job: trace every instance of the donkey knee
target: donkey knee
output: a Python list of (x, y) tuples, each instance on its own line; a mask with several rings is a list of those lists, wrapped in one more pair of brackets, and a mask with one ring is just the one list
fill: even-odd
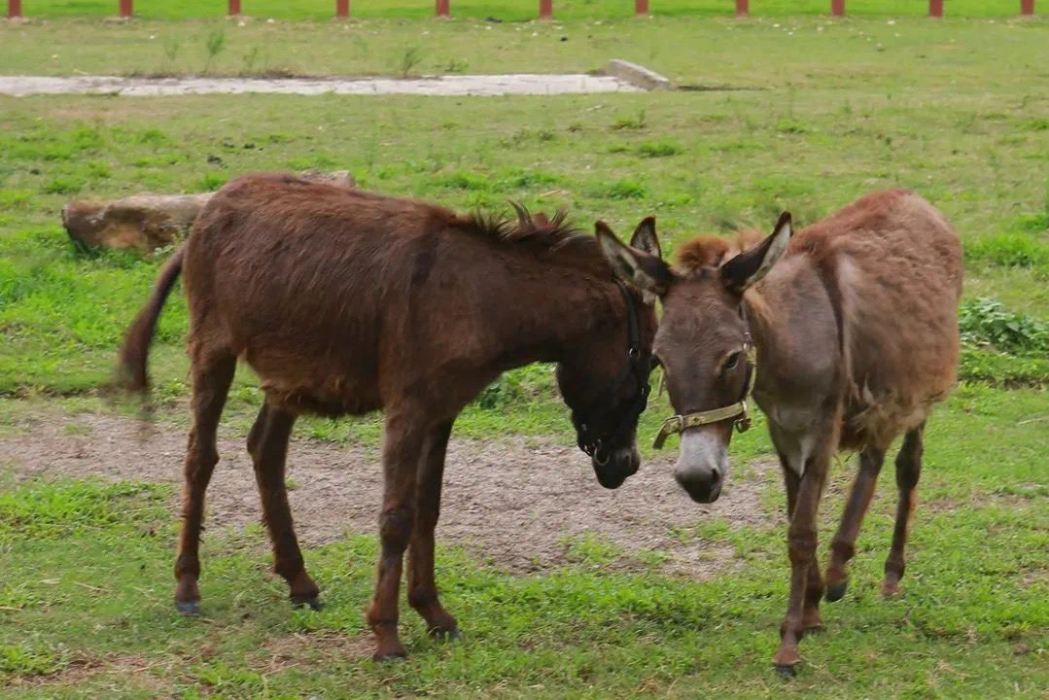
[(380, 517), (380, 537), (384, 548), (391, 547), (401, 551), (406, 548), (411, 536), (415, 515), (413, 508), (406, 506), (396, 506), (383, 511)]
[(900, 491), (908, 491), (912, 490), (917, 486), (920, 475), (920, 462), (905, 461), (898, 459), (896, 466), (896, 478), (897, 486)]
[(259, 459), (260, 455), (258, 451), (262, 430), (257, 423), (252, 428), (247, 438), (246, 444), (246, 448), (249, 454), (256, 463)]
[(908, 432), (895, 459), (897, 487), (902, 490), (910, 490), (916, 486), (921, 473), (923, 450), (923, 440), (919, 430)]
[(214, 441), (202, 440), (195, 434), (191, 434), (188, 441), (185, 465), (187, 477), (195, 477), (200, 473), (209, 474), (220, 460)]
[(815, 557), (818, 541), (818, 536), (815, 530), (806, 530), (789, 531), (788, 536), (788, 552), (789, 558), (792, 564), (808, 564)]
[(411, 587), (408, 592), (408, 601), (410, 606), (416, 610), (427, 610), (439, 600), (435, 590), (429, 587)]

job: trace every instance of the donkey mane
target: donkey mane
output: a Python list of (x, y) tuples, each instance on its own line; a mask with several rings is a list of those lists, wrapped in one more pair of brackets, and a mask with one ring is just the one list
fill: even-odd
[(685, 274), (692, 274), (700, 271), (706, 267), (718, 267), (731, 258), (755, 245), (761, 241), (761, 234), (754, 230), (738, 230), (734, 238), (730, 239), (712, 235), (700, 236), (693, 239), (684, 244), (677, 253), (677, 265), (680, 271)]
[[(289, 185), (311, 190), (316, 193), (310, 204), (316, 207), (321, 200), (336, 201), (347, 196), (369, 203), (371, 208), (390, 211), (417, 208), (430, 214), (430, 225), (481, 236), (500, 244), (525, 244), (542, 252), (553, 253), (570, 246), (577, 253), (575, 263), (587, 268), (608, 269), (595, 238), (569, 223), (567, 212), (559, 208), (552, 216), (541, 213), (532, 213), (519, 202), (509, 202), (517, 217), (480, 210), (467, 214), (461, 214), (435, 204), (413, 198), (393, 197), (365, 190), (309, 180), (290, 174), (266, 173), (240, 178), (256, 197), (260, 189), (266, 189), (286, 192)], [(232, 193), (239, 185), (236, 181), (225, 189)]]
[(512, 243), (528, 243), (554, 250), (572, 243), (588, 240), (592, 240), (579, 229), (568, 223), (566, 210), (558, 209), (551, 218), (543, 213), (532, 214), (528, 209), (518, 202), (511, 201), (510, 204), (516, 213), (516, 219), (488, 212), (478, 211), (468, 217), (468, 225), (478, 233), (491, 237), (501, 242)]

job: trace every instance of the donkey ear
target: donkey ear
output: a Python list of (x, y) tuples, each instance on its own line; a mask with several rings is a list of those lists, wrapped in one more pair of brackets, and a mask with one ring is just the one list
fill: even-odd
[(634, 232), (630, 242), (631, 247), (654, 256), (658, 258), (662, 258), (661, 249), (656, 232), (656, 220), (654, 216), (648, 216), (639, 223)]
[(595, 226), (597, 238), (603, 254), (612, 268), (614, 275), (642, 292), (646, 303), (654, 304), (656, 296), (660, 296), (666, 293), (672, 279), (672, 273), (669, 267), (658, 257), (620, 242), (610, 228), (602, 221), (598, 221)]
[(734, 293), (741, 294), (765, 276), (786, 250), (792, 233), (791, 216), (789, 212), (783, 212), (780, 217), (772, 234), (758, 245), (734, 257), (720, 267), (720, 273), (724, 286)]

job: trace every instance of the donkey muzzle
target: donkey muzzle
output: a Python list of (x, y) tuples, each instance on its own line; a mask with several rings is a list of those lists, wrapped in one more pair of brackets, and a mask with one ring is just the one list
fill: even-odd
[(635, 446), (627, 447), (607, 450), (603, 448), (596, 450), (592, 457), (592, 462), (599, 484), (608, 489), (616, 489), (630, 476), (637, 472), (640, 465), (640, 454)]
[(694, 429), (683, 432), (679, 456), (674, 471), (675, 479), (694, 501), (701, 503), (712, 503), (718, 499), (728, 470), (728, 460), (726, 447), (715, 431)]

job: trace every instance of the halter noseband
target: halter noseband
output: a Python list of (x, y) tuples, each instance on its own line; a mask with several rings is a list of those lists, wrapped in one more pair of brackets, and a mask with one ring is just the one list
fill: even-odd
[[(747, 375), (742, 396), (738, 401), (730, 405), (705, 411), (674, 415), (664, 421), (653, 443), (654, 449), (661, 449), (669, 436), (692, 428), (716, 423), (735, 418), (733, 424), (736, 430), (741, 433), (749, 429), (751, 422), (749, 415), (747, 401), (755, 385), (757, 371), (756, 350), (748, 330), (744, 342), (743, 350), (747, 363)], [(746, 324), (745, 314), (741, 305), (739, 314)]]
[[(616, 396), (623, 384), (633, 379), (637, 385), (636, 393), (628, 412), (616, 427), (610, 434), (618, 433), (627, 422), (636, 420), (645, 409), (650, 389), (648, 374), (642, 366), (642, 356), (639, 326), (634, 297), (622, 281), (614, 279), (623, 297), (627, 313), (628, 347), (627, 353), (629, 362), (624, 373), (612, 388), (593, 405), (614, 405), (615, 401), (607, 398)], [(603, 445), (602, 438), (594, 435), (590, 425), (586, 422), (576, 421), (573, 414), (573, 419), (577, 426), (578, 445), (583, 452), (592, 457), (599, 454)]]

